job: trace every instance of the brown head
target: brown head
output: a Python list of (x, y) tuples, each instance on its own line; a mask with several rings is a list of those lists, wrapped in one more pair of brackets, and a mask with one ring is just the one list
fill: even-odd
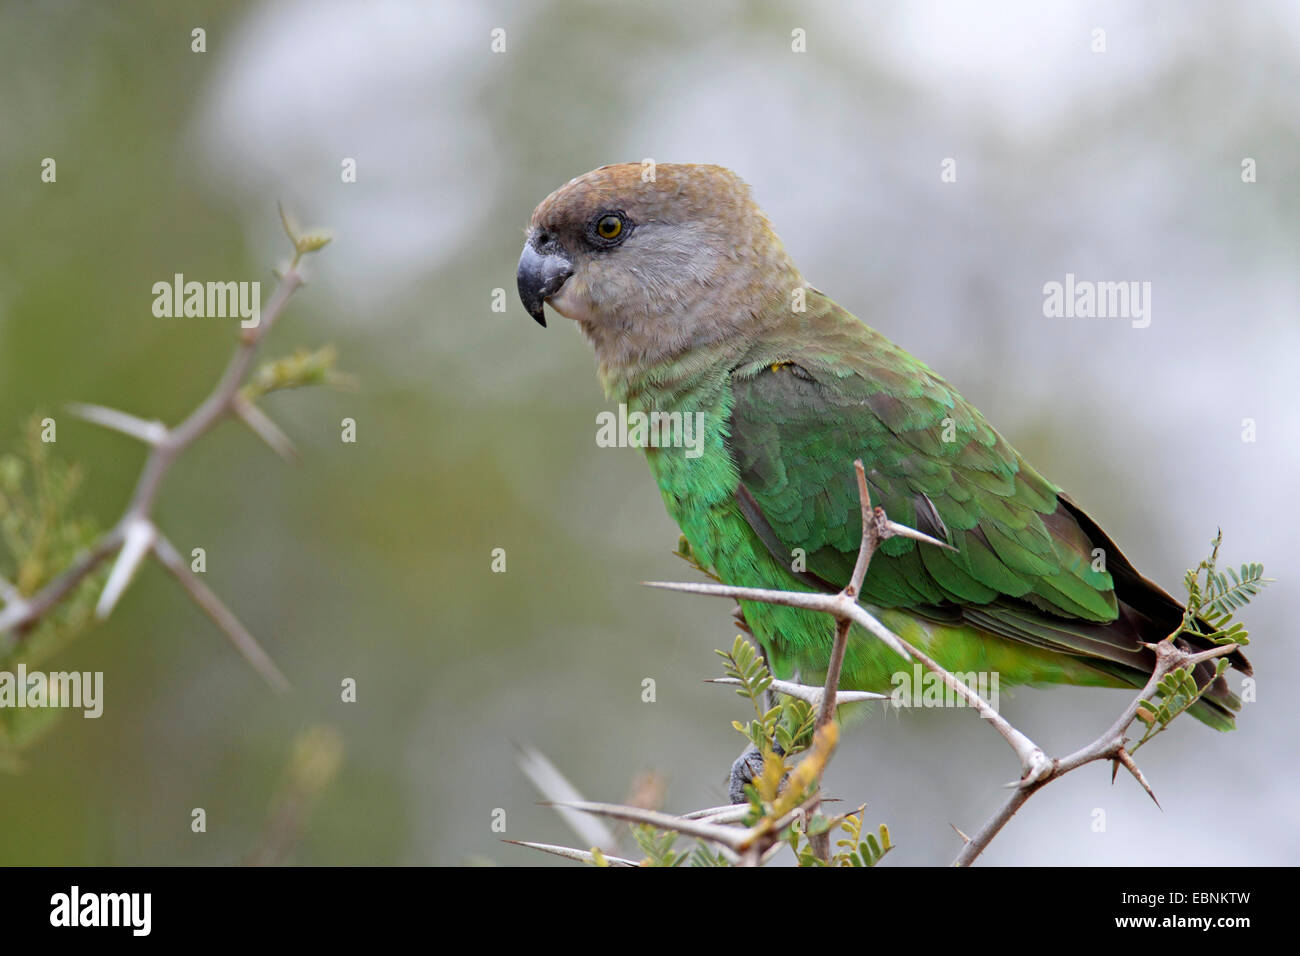
[(602, 378), (669, 360), (688, 350), (751, 331), (756, 316), (804, 282), (742, 180), (722, 166), (686, 164), (623, 164), (602, 167), (566, 183), (539, 204), (532, 216), (518, 270), (518, 292), (527, 311), (544, 326), (543, 302), (578, 323), (597, 351)]

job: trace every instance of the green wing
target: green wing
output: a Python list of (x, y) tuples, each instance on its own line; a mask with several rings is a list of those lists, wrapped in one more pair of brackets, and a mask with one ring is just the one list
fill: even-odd
[(778, 561), (790, 568), (793, 548), (806, 553), (806, 583), (837, 590), (849, 580), (861, 537), (860, 511), (852, 461), (863, 459), (872, 498), (893, 519), (951, 543), (955, 552), (896, 537), (886, 541), (873, 559), (863, 589), (863, 601), (945, 621), (964, 620), (984, 631), (1068, 654), (1095, 659), (1098, 666), (1131, 679), (1150, 672), (1152, 659), (1139, 642), (1161, 639), (1177, 627), (1183, 610), (1175, 600), (1140, 575), (1096, 525), (1025, 461), (951, 386), (921, 363), (817, 292), (787, 339), (764, 339), (734, 371), (729, 445), (741, 479), (736, 498), (748, 522)]

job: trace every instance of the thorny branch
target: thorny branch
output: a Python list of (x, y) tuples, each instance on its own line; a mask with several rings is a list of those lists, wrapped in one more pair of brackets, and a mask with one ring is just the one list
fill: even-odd
[[(894, 527), (881, 508), (872, 508), (863, 462), (859, 459), (854, 462), (855, 471), (862, 513), (862, 537), (859, 551), (850, 581), (836, 597), (848, 602), (855, 602), (875, 551), (881, 541), (895, 533)], [(832, 652), (828, 665), (816, 727), (820, 729), (835, 719), (838, 689), (852, 620), (848, 615), (837, 614)], [(824, 861), (830, 861), (830, 832), (826, 831), (811, 836), (810, 841), (817, 856)], [(943, 543), (916, 532), (921, 539), (939, 545)], [(898, 525), (899, 532), (905, 533), (912, 530)], [(813, 812), (819, 808), (819, 804), (813, 804)]]
[(296, 253), (255, 326), (242, 329), (238, 346), (214, 390), (180, 423), (170, 430), (160, 422), (144, 420), (121, 411), (92, 405), (72, 404), (67, 407), (75, 416), (141, 440), (151, 448), (127, 507), (117, 522), (55, 579), (28, 598), (7, 587), (0, 595), (6, 601), (0, 612), (0, 637), (10, 634), (20, 641), (40, 619), (108, 558), (118, 555), (95, 609), (98, 619), (107, 619), (146, 557), (151, 556), (175, 576), (186, 592), (231, 640), (235, 647), (272, 688), (282, 693), (290, 688), (287, 679), (253, 637), (198, 578), (154, 524), (153, 509), (172, 465), (189, 447), (229, 414), (240, 419), (282, 456), (292, 447), (272, 421), (239, 393), (262, 342), (284, 312), (291, 296), (305, 283), (299, 267), (303, 256), (324, 247), (330, 237), (322, 232), (300, 233), (281, 210), (282, 222)]
[(1126, 748), (1126, 733), (1144, 702), (1149, 700), (1162, 679), (1168, 674), (1180, 668), (1192, 668), (1200, 662), (1225, 656), (1238, 648), (1237, 644), (1227, 644), (1196, 653), (1185, 652), (1168, 640), (1147, 645), (1156, 653), (1157, 663), (1147, 684), (1111, 727), (1094, 741), (1065, 757), (1050, 761), (1041, 776), (1035, 779), (1023, 779), (1013, 784), (1015, 790), (996, 814), (972, 837), (967, 841), (954, 861), (953, 866), (968, 866), (978, 857), (1002, 828), (1030, 797), (1049, 782), (1077, 768), (1098, 760), (1112, 760), (1116, 771), (1121, 764), (1129, 771), (1153, 801), (1160, 806), (1152, 789)]
[[(1053, 759), (967, 685), (880, 622), (856, 601), (873, 555), (881, 541), (896, 534), (948, 549), (951, 545), (889, 520), (881, 508), (872, 507), (861, 460), (855, 466), (863, 517), (863, 538), (850, 583), (838, 593), (795, 592), (698, 583), (645, 582), (649, 587), (788, 606), (827, 613), (836, 620), (835, 638), (823, 688), (772, 681), (771, 689), (808, 701), (818, 708), (817, 732), (829, 731), (829, 746), (816, 747), (804, 761), (817, 760), (815, 779), (819, 785), (836, 738), (834, 722), (840, 676), (850, 627), (855, 622), (907, 661), (917, 660), (999, 732), (1019, 758), (1022, 772), (1005, 804), (970, 838), (957, 829), (965, 844), (952, 865), (969, 866), (1032, 795), (1051, 781), (1093, 761), (1108, 760), (1114, 764), (1113, 775), (1122, 764), (1155, 802), (1155, 795), (1127, 748), (1126, 732), (1167, 674), (1233, 653), (1239, 646), (1233, 642), (1191, 654), (1168, 640), (1146, 645), (1156, 655), (1156, 665), (1148, 683), (1108, 730), (1092, 742), (1065, 757)], [(814, 813), (822, 801), (819, 786), (801, 805), (777, 820), (764, 819), (750, 829), (726, 825), (738, 821), (745, 808), (719, 808), (678, 816), (604, 804), (569, 802), (566, 806), (609, 818), (643, 823), (695, 837), (718, 848), (725, 858), (738, 865), (762, 865), (780, 848), (780, 831), (802, 815)], [(574, 849), (538, 844), (521, 844), (572, 859), (635, 866), (635, 861), (604, 857)], [(829, 831), (811, 837), (812, 848), (821, 860), (829, 860)], [(846, 692), (841, 699), (861, 699), (874, 695)]]
[[(781, 833), (794, 822), (810, 820), (822, 805), (820, 783), (839, 736), (834, 717), (839, 700), (879, 699), (884, 695), (839, 691), (839, 682), (851, 624), (858, 619), (851, 609), (859, 609), (856, 600), (875, 550), (883, 539), (899, 535), (944, 548), (950, 545), (888, 519), (882, 508), (872, 508), (862, 461), (854, 461), (863, 518), (863, 535), (858, 557), (848, 585), (836, 595), (817, 595), (827, 601), (816, 609), (832, 614), (836, 620), (834, 643), (824, 685), (819, 689), (777, 680), (769, 686), (780, 693), (804, 699), (818, 709), (813, 748), (794, 771), (787, 793), (802, 794), (812, 782), (818, 785), (795, 806), (780, 806), (749, 828), (735, 825), (748, 813), (744, 806), (727, 806), (676, 816), (638, 808), (572, 800), (552, 802), (555, 807), (675, 831), (710, 843), (727, 860), (738, 866), (759, 866), (771, 859), (782, 847)], [(525, 846), (571, 859), (613, 865), (637, 865), (632, 861), (577, 849), (537, 843), (521, 843)], [(699, 590), (697, 586), (646, 582), (651, 586), (710, 594), (733, 593), (738, 597), (782, 603), (774, 598), (788, 593), (718, 586), (719, 590)], [(823, 861), (830, 861), (829, 830), (809, 838), (814, 851)], [(802, 597), (791, 591), (789, 597)]]

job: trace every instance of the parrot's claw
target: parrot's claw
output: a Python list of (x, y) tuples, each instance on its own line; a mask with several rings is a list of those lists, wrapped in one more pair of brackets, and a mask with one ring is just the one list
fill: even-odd
[[(751, 744), (733, 763), (730, 772), (728, 792), (730, 803), (734, 805), (746, 803), (748, 799), (744, 788), (763, 772), (763, 757), (761, 752)], [(774, 749), (779, 756), (783, 753), (778, 744)], [(785, 787), (785, 779), (782, 780), (781, 789)]]
[(755, 748), (751, 746), (733, 762), (730, 772), (728, 792), (730, 803), (734, 805), (747, 803), (745, 787), (762, 773), (763, 763), (762, 754)]

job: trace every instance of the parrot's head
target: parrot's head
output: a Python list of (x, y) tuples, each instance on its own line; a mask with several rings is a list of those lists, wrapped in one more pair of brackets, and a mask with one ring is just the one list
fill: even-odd
[(544, 327), (543, 302), (578, 323), (595, 348), (603, 369), (630, 362), (645, 365), (742, 332), (778, 296), (788, 300), (792, 289), (804, 282), (743, 181), (729, 170), (711, 165), (646, 163), (604, 166), (568, 182), (542, 201), (533, 212), (517, 273), (519, 296), (530, 315)]

